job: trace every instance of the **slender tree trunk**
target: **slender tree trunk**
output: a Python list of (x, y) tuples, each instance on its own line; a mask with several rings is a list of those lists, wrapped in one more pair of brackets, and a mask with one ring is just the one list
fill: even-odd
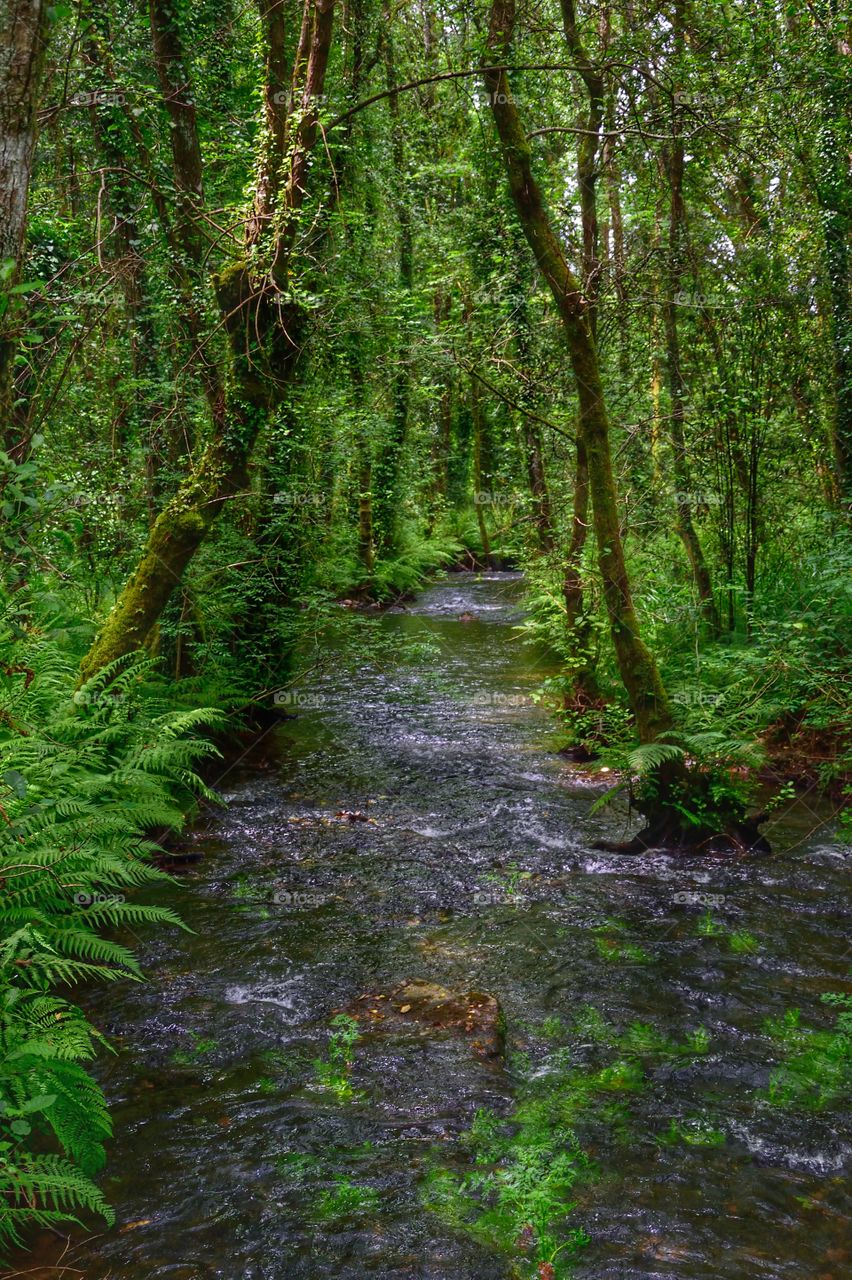
[[(86, 5), (86, 16), (90, 18), (86, 51), (104, 91), (117, 95), (104, 127), (100, 127), (102, 108), (98, 108), (96, 139), (109, 171), (108, 192), (118, 194), (118, 209), (128, 213), (116, 230), (133, 250), (129, 222), (136, 220), (126, 169), (137, 168), (144, 176), (144, 188), (151, 198), (160, 232), (165, 242), (167, 271), (178, 301), (176, 319), (189, 346), (188, 360), (182, 351), (177, 353), (178, 365), (199, 372), (211, 415), (216, 422), (224, 401), (221, 371), (223, 353), (208, 322), (205, 300), (208, 291), (203, 240), (187, 222), (190, 203), (182, 198), (177, 209), (170, 205), (161, 187), (161, 173), (151, 154), (145, 133), (124, 96), (113, 64), (110, 31), (110, 6), (98, 0)], [(161, 35), (154, 43), (156, 69), (169, 122), (174, 191), (192, 190), (199, 170), (194, 158), (201, 148), (197, 143), (177, 146), (176, 137), (195, 127), (195, 109), (180, 98), (173, 86), (174, 69), (169, 64), (170, 51), (179, 60), (181, 30), (156, 0), (151, 5), (152, 23), (161, 27)], [(160, 457), (176, 462), (192, 448), (183, 433), (167, 434), (153, 413), (148, 467), (150, 501), (154, 515), (162, 500), (158, 474)], [(133, 252), (143, 310), (140, 319), (139, 346), (155, 347), (150, 334), (150, 319), (145, 317), (145, 264)], [(115, 138), (120, 128), (133, 145), (126, 150)], [(188, 160), (189, 171), (181, 174), (177, 167)], [(203, 186), (195, 213), (201, 214)], [(128, 296), (128, 307), (135, 306), (134, 299)]]
[[(356, 426), (354, 434), (355, 456), (355, 476), (357, 487), (357, 537), (358, 557), (366, 580), (373, 574), (375, 555), (373, 521), (373, 471), (372, 446), (368, 426), (369, 415), (361, 333), (356, 328), (350, 336), (347, 355)], [(349, 253), (355, 254), (355, 246), (349, 236)]]
[[(407, 323), (401, 327), (401, 340), (395, 352), (396, 365), (392, 381), (392, 406), (390, 432), (380, 451), (374, 470), (376, 536), (380, 549), (386, 553), (392, 549), (398, 516), (399, 496), (399, 479), (408, 426), (410, 391), (407, 342)], [(394, 204), (397, 224), (399, 285), (401, 293), (401, 310), (407, 321), (413, 287), (414, 257), (413, 229), (410, 205), (405, 185), (405, 136), (398, 95), (392, 92), (387, 98), (391, 124), (391, 145), (395, 174), (396, 187)], [(391, 16), (388, 8), (383, 10), (385, 75), (388, 89), (397, 83), (395, 52), (391, 32)]]
[(583, 556), (589, 525), (589, 472), (584, 439), (577, 438), (571, 534), (563, 585), (567, 630), (574, 639), (573, 693), (565, 698), (564, 707), (565, 711), (582, 711), (601, 702), (595, 669), (596, 665), (592, 644), (591, 619), (586, 615), (583, 563)]
[[(603, 589), (618, 666), (642, 743), (651, 741), (672, 727), (671, 712), (654, 658), (641, 639), (623, 553), (609, 439), (609, 426), (592, 323), (589, 318), (590, 303), (580, 280), (568, 266), (545, 208), (543, 198), (532, 171), (531, 154), (505, 67), (486, 71), (485, 80), (515, 209), (538, 265), (552, 293), (566, 337), (579, 398), (579, 430), (586, 452)], [(495, 60), (508, 60), (508, 50), (515, 18), (514, 0), (493, 0), (488, 49)]]
[(118, 280), (124, 296), (124, 319), (129, 336), (129, 360), (133, 383), (133, 401), (122, 404), (118, 416), (120, 421), (119, 442), (125, 455), (130, 438), (147, 438), (146, 463), (149, 524), (153, 522), (162, 502), (161, 471), (164, 461), (176, 462), (180, 451), (175, 438), (169, 438), (163, 429), (164, 407), (156, 392), (160, 373), (149, 280), (145, 260), (139, 249), (141, 241), (138, 225), (140, 199), (127, 174), (128, 156), (121, 139), (124, 111), (119, 103), (110, 103), (108, 96), (113, 89), (108, 67), (104, 65), (101, 47), (109, 48), (110, 32), (106, 13), (100, 7), (92, 12), (92, 23), (84, 47), (86, 59), (104, 100), (96, 102), (89, 109), (92, 132), (102, 169), (102, 175), (112, 222), (110, 233), (101, 239), (99, 254), (109, 255), (109, 267)]
[[(433, 521), (445, 510), (448, 501), (450, 460), (452, 443), (453, 401), (453, 381), (448, 370), (442, 377), (437, 406), (437, 420), (434, 430), (432, 454), (432, 486), (434, 497), (432, 517)], [(438, 289), (433, 298), (433, 309), (435, 329), (440, 341), (442, 329), (449, 320), (451, 308), (451, 296)]]
[(13, 457), (19, 458), (22, 432), (14, 411), (14, 361), (17, 345), (14, 326), (17, 312), (14, 295), (9, 292), (19, 284), (24, 251), (30, 180), (37, 132), (37, 115), (46, 48), (48, 5), (40, 0), (6, 0), (0, 11), (0, 295), (6, 295), (8, 305), (0, 320), (0, 426), (4, 448)]
[(541, 432), (538, 423), (522, 411), (522, 429), (529, 490), (532, 497), (534, 522), (540, 549), (546, 556), (552, 554), (556, 547), (556, 540), (552, 509), (544, 462)]
[[(294, 81), (305, 58), (305, 47), (309, 32), (310, 10), (304, 7), (298, 49), (291, 69), (287, 55), (287, 20), (293, 18), (295, 6), (282, 0), (256, 0), (264, 35), (266, 56), (263, 92), (263, 123), (260, 144), (259, 175), (255, 190), (253, 211), (246, 223), (246, 242), (251, 247), (271, 236), (273, 222), (287, 143), (287, 121), (294, 102)], [(281, 110), (286, 101), (289, 110)]]
[(629, 316), (627, 304), (626, 274), (626, 257), (621, 196), (621, 175), (615, 159), (615, 142), (610, 131), (614, 129), (614, 112), (611, 100), (607, 110), (606, 128), (608, 132), (602, 147), (602, 163), (605, 176), (612, 237), (612, 261), (619, 346), (619, 369), (624, 378), (629, 377)]
[(477, 520), (485, 565), (489, 567), (491, 555), (490, 538), (484, 509), (491, 496), (483, 491), (483, 439), (485, 431), (480, 389), (476, 376), (470, 375), (470, 401), (472, 430), (473, 486)]
[[(670, 405), (669, 430), (676, 492), (677, 528), (689, 560), (704, 619), (714, 633), (718, 632), (719, 624), (711, 580), (693, 518), (693, 502), (685, 432), (685, 403), (686, 389), (683, 375), (678, 331), (676, 299), (681, 291), (685, 259), (685, 210), (683, 194), (684, 148), (679, 131), (679, 107), (676, 99), (672, 117), (672, 140), (664, 149), (663, 164), (669, 186), (669, 220), (667, 284), (663, 306), (663, 312)], [(674, 40), (676, 58), (683, 53), (683, 0), (675, 0)]]
[[(193, 89), (184, 42), (187, 34), (183, 29), (182, 8), (178, 0), (149, 0), (151, 31), (155, 65), (165, 108), (168, 114), (175, 192), (175, 247), (178, 257), (176, 267), (181, 283), (182, 307), (193, 347), (193, 357), (197, 364), (214, 421), (221, 419), (224, 403), (224, 377), (218, 353), (212, 347), (205, 301), (205, 281), (207, 241), (203, 231), (204, 198), (203, 165)], [(257, 183), (264, 182), (262, 170)]]
[(522, 376), (519, 392), (519, 402), (521, 406), (521, 431), (522, 447), (533, 508), (533, 517), (539, 548), (546, 555), (552, 554), (556, 547), (556, 533), (544, 459), (540, 425), (526, 409), (534, 409), (528, 381), (532, 356), (531, 330), (527, 297), (528, 270), (523, 270), (522, 237), (517, 233), (513, 235), (512, 254), (515, 266), (514, 295), (512, 311), (516, 348)]
[[(603, 78), (591, 62), (580, 35), (574, 0), (561, 0), (563, 30), (570, 53), (577, 62), (587, 95), (588, 106), (577, 151), (577, 175), (582, 231), (581, 272), (584, 294), (589, 304), (586, 318), (591, 341), (596, 343), (597, 307), (600, 286), (599, 231), (597, 204), (598, 154), (605, 107)], [(585, 608), (583, 580), (583, 558), (589, 525), (588, 514), (590, 481), (587, 447), (581, 431), (577, 442), (571, 539), (563, 587), (569, 633), (574, 637), (576, 667), (573, 680), (573, 696), (565, 701), (566, 709), (582, 710), (600, 700), (591, 645), (590, 619)], [(620, 235), (620, 210), (617, 226)]]
[[(852, 517), (852, 282), (850, 278), (849, 236), (852, 225), (852, 180), (848, 150), (843, 145), (842, 122), (848, 112), (848, 76), (843, 70), (850, 57), (848, 47), (838, 48), (839, 35), (833, 32), (825, 38), (830, 43), (826, 54), (827, 81), (822, 104), (822, 121), (817, 140), (817, 170), (816, 193), (822, 216), (826, 267), (831, 295), (831, 329), (834, 364), (834, 396), (833, 439), (839, 491), (845, 512)], [(836, 20), (838, 7), (836, 0), (832, 0), (831, 11)]]
[(360, 429), (357, 441), (358, 525), (358, 556), (367, 576), (372, 575), (374, 567), (374, 544), (372, 498), (372, 460), (370, 443), (365, 431)]

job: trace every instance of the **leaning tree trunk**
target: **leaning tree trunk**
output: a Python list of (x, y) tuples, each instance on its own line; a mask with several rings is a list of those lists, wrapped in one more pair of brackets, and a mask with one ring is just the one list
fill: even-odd
[[(210, 440), (198, 464), (153, 525), (141, 559), (81, 667), (83, 681), (109, 663), (141, 648), (184, 572), (229, 499), (245, 487), (248, 461), (259, 433), (284, 396), (298, 358), (305, 326), (305, 313), (296, 302), (282, 303), (282, 295), (270, 280), (285, 282), (293, 268), (298, 215), (305, 196), (308, 161), (317, 136), (317, 104), (323, 88), (331, 41), (334, 0), (304, 0), (311, 17), (309, 48), (300, 98), (289, 141), (288, 171), (277, 199), (278, 229), (270, 246), (271, 268), (255, 275), (245, 262), (237, 262), (214, 278), (219, 315), (229, 341), (229, 365)], [(195, 146), (187, 131), (194, 123), (194, 114), (183, 110), (175, 146), (175, 162), (186, 166), (178, 187), (185, 251), (191, 259), (198, 230), (189, 225), (199, 208), (200, 182), (186, 177), (197, 173)], [(152, 17), (161, 6), (169, 41), (178, 41), (180, 33), (172, 0), (152, 0)], [(180, 75), (182, 97), (186, 83), (182, 57), (175, 56), (172, 75)]]
[[(37, 129), (37, 111), (45, 55), (48, 7), (42, 0), (5, 0), (0, 11), (0, 295), (6, 295), (19, 284), (24, 249), (29, 188)], [(17, 456), (20, 432), (15, 422), (13, 374), (16, 345), (14, 333), (15, 305), (8, 305), (0, 322), (0, 425), (4, 447), (13, 457)]]
[[(511, 193), (522, 228), (554, 299), (566, 337), (579, 398), (579, 431), (586, 453), (603, 590), (618, 667), (642, 742), (651, 742), (673, 726), (671, 712), (655, 660), (641, 639), (623, 552), (609, 440), (609, 426), (594, 335), (589, 318), (590, 304), (581, 282), (568, 265), (544, 205), (543, 197), (533, 174), (530, 149), (505, 67), (494, 67), (484, 75)], [(493, 0), (488, 44), (495, 61), (506, 61), (515, 17), (514, 0)]]

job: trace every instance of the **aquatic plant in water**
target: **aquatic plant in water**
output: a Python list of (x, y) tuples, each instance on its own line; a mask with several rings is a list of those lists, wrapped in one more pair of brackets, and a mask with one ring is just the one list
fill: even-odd
[(680, 1120), (672, 1119), (668, 1130), (656, 1140), (662, 1145), (676, 1145), (682, 1143), (688, 1146), (702, 1146), (717, 1147), (725, 1144), (725, 1133), (704, 1116), (690, 1116)]
[(623, 937), (628, 927), (624, 922), (617, 920), (608, 920), (595, 929), (597, 951), (600, 957), (608, 961), (618, 963), (641, 964), (649, 963), (652, 958), (645, 949)]
[(331, 1021), (331, 1032), (326, 1058), (315, 1059), (313, 1063), (316, 1081), (319, 1086), (334, 1093), (338, 1101), (352, 1100), (356, 1095), (351, 1082), (351, 1075), (354, 1064), (354, 1048), (360, 1036), (357, 1020), (346, 1014), (338, 1014)]
[(213, 1052), (217, 1046), (217, 1042), (212, 1039), (203, 1037), (194, 1032), (189, 1032), (190, 1042), (187, 1047), (175, 1051), (170, 1058), (173, 1065), (193, 1065), (197, 1063), (205, 1056)]
[(775, 1105), (819, 1110), (849, 1101), (852, 1090), (852, 995), (843, 993), (824, 993), (823, 1002), (840, 1010), (834, 1026), (824, 1030), (801, 1026), (799, 1008), (788, 1009), (782, 1018), (769, 1018), (764, 1024), (764, 1031), (784, 1049), (784, 1059), (771, 1073), (767, 1094), (768, 1100)]
[(355, 1183), (348, 1178), (339, 1178), (317, 1198), (311, 1206), (310, 1215), (313, 1220), (327, 1224), (377, 1209), (379, 1202), (379, 1195), (375, 1188)]
[(515, 1255), (517, 1275), (543, 1274), (540, 1266), (550, 1266), (552, 1276), (564, 1275), (564, 1264), (586, 1244), (589, 1238), (581, 1227), (564, 1228), (565, 1219), (576, 1206), (571, 1194), (578, 1180), (591, 1166), (569, 1126), (554, 1124), (548, 1106), (519, 1108), (507, 1122), (488, 1111), (478, 1111), (464, 1141), (472, 1155), (475, 1167), (464, 1174), (447, 1168), (435, 1168), (428, 1175), (424, 1191), (424, 1206), (452, 1225), (465, 1230), (484, 1243)]
[[(681, 1042), (668, 1038), (648, 1023), (635, 1022), (621, 1032), (590, 1004), (580, 1009), (570, 1029), (557, 1016), (548, 1017), (536, 1031), (545, 1054), (535, 1065), (531, 1052), (514, 1052), (509, 1067), (521, 1080), (517, 1103), (508, 1116), (480, 1109), (460, 1141), (468, 1166), (448, 1161), (443, 1151), (426, 1178), (423, 1195), (424, 1206), (455, 1228), (513, 1256), (513, 1274), (526, 1280), (559, 1280), (570, 1274), (572, 1261), (590, 1239), (581, 1225), (569, 1223), (579, 1185), (597, 1173), (577, 1135), (577, 1126), (595, 1123), (621, 1142), (631, 1140), (628, 1099), (646, 1084), (646, 1067), (693, 1059), (706, 1053), (711, 1039), (703, 1026), (690, 1031)], [(673, 1124), (661, 1142), (680, 1141), (690, 1145), (720, 1145), (725, 1136), (704, 1119), (691, 1117)], [(575, 1050), (596, 1046), (596, 1064), (579, 1066), (574, 1059)]]
[(713, 917), (712, 913), (708, 910), (700, 917), (697, 927), (698, 935), (704, 937), (718, 937), (727, 939), (730, 950), (737, 954), (751, 954), (757, 951), (759, 947), (759, 940), (746, 930), (739, 930), (729, 931), (724, 924)]

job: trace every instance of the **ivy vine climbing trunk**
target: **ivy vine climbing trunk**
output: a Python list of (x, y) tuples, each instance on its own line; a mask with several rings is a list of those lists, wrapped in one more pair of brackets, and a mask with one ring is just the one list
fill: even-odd
[[(619, 670), (642, 742), (651, 742), (672, 727), (671, 711), (655, 660), (641, 638), (624, 557), (610, 448), (609, 425), (588, 298), (578, 275), (569, 267), (545, 206), (543, 196), (533, 173), (531, 153), (505, 66), (496, 65), (485, 72), (485, 82), (513, 202), (526, 237), (555, 302), (567, 342), (579, 400), (579, 431), (586, 453), (601, 576), (610, 629)], [(515, 0), (493, 0), (487, 45), (494, 64), (507, 63), (515, 19)]]
[[(81, 679), (86, 679), (111, 662), (142, 647), (184, 572), (227, 502), (246, 486), (248, 464), (255, 441), (287, 390), (305, 337), (307, 314), (284, 285), (298, 269), (296, 246), (299, 212), (306, 196), (308, 162), (317, 137), (317, 104), (322, 94), (332, 37), (334, 0), (305, 0), (303, 29), (309, 30), (303, 67), (294, 69), (300, 88), (294, 99), (296, 106), (285, 122), (288, 150), (286, 171), (276, 191), (274, 229), (269, 236), (267, 263), (233, 262), (214, 277), (217, 310), (229, 344), (224, 368), (208, 372), (219, 383), (209, 441), (196, 466), (156, 520), (138, 564), (81, 667)], [(203, 210), (200, 152), (188, 84), (180, 14), (173, 0), (150, 0), (154, 46), (166, 60), (173, 108), (177, 111), (173, 136), (182, 245), (188, 258), (193, 261), (202, 234), (199, 222)], [(254, 202), (248, 219), (256, 217)]]

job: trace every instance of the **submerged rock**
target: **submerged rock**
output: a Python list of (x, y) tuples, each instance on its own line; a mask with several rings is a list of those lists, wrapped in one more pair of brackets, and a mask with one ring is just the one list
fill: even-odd
[(426, 1036), (432, 1031), (456, 1033), (466, 1037), (475, 1053), (482, 1058), (495, 1058), (502, 1055), (505, 1045), (505, 1030), (503, 1014), (498, 1000), (491, 994), (474, 991), (459, 994), (430, 981), (410, 979), (386, 994), (372, 993), (362, 995), (349, 1010), (353, 1016), (373, 1029), (398, 1033), (409, 1029)]

